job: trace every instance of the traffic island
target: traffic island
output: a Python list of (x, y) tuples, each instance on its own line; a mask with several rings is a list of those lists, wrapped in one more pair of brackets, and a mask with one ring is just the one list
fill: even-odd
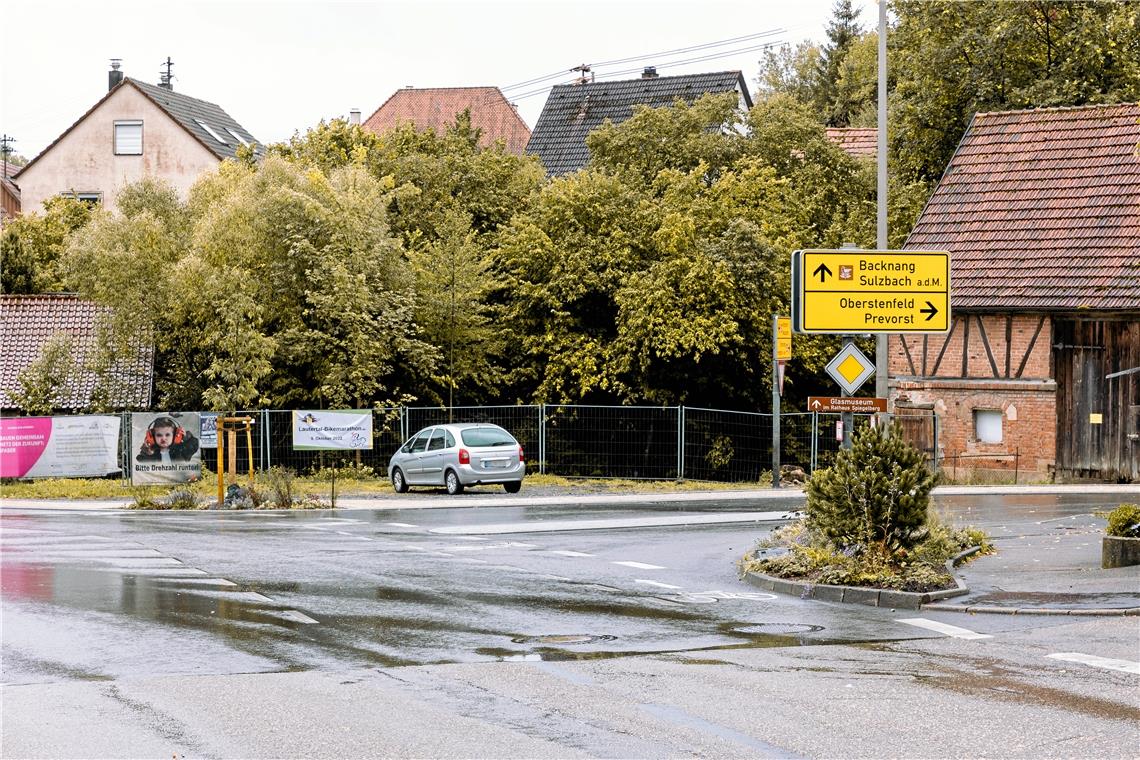
[(767, 591), (821, 601), (850, 603), (895, 609), (918, 609), (926, 604), (967, 594), (970, 590), (953, 572), (957, 565), (979, 551), (981, 547), (971, 547), (947, 561), (945, 565), (955, 584), (955, 588), (924, 592), (912, 592), (897, 590), (812, 583), (808, 581), (782, 578), (748, 570), (744, 577), (745, 581)]

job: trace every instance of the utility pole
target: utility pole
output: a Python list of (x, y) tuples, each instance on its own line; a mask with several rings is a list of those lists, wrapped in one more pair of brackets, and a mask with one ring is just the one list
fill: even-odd
[(2, 152), (3, 159), (3, 178), (7, 180), (8, 174), (8, 157), (14, 151), (10, 144), (16, 142), (15, 138), (4, 134), (0, 139), (0, 152)]
[[(887, 205), (887, 13), (887, 0), (878, 0), (878, 94), (877, 173), (877, 249), (883, 251), (888, 250)], [(876, 376), (876, 397), (888, 398), (889, 390), (888, 334), (876, 335), (875, 354)]]

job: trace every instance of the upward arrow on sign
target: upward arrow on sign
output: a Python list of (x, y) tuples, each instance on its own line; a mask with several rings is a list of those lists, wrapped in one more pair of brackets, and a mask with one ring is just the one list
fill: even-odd
[(831, 270), (827, 267), (825, 263), (821, 263), (814, 271), (813, 274), (819, 276), (821, 282), (826, 282), (826, 277), (832, 274)]

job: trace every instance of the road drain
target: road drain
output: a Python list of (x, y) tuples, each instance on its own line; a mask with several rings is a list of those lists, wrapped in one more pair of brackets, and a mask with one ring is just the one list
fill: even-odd
[(806, 624), (774, 622), (776, 623), (763, 623), (733, 627), (732, 630), (739, 633), (752, 634), (788, 634), (809, 633), (823, 630), (822, 626)]
[(598, 642), (613, 641), (617, 637), (610, 635), (583, 635), (555, 635), (525, 636), (510, 639), (513, 643), (522, 644), (572, 645), (586, 644)]

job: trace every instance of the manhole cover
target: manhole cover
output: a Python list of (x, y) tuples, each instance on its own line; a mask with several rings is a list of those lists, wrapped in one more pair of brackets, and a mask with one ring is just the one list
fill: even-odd
[(806, 624), (790, 623), (762, 623), (750, 625), (733, 627), (733, 630), (740, 633), (771, 634), (783, 635), (792, 634), (817, 632), (824, 629), (822, 626)]
[(612, 641), (617, 637), (610, 635), (597, 635), (571, 634), (569, 635), (549, 635), (516, 637), (510, 640), (514, 643), (527, 644), (568, 645), (585, 644), (602, 641)]

